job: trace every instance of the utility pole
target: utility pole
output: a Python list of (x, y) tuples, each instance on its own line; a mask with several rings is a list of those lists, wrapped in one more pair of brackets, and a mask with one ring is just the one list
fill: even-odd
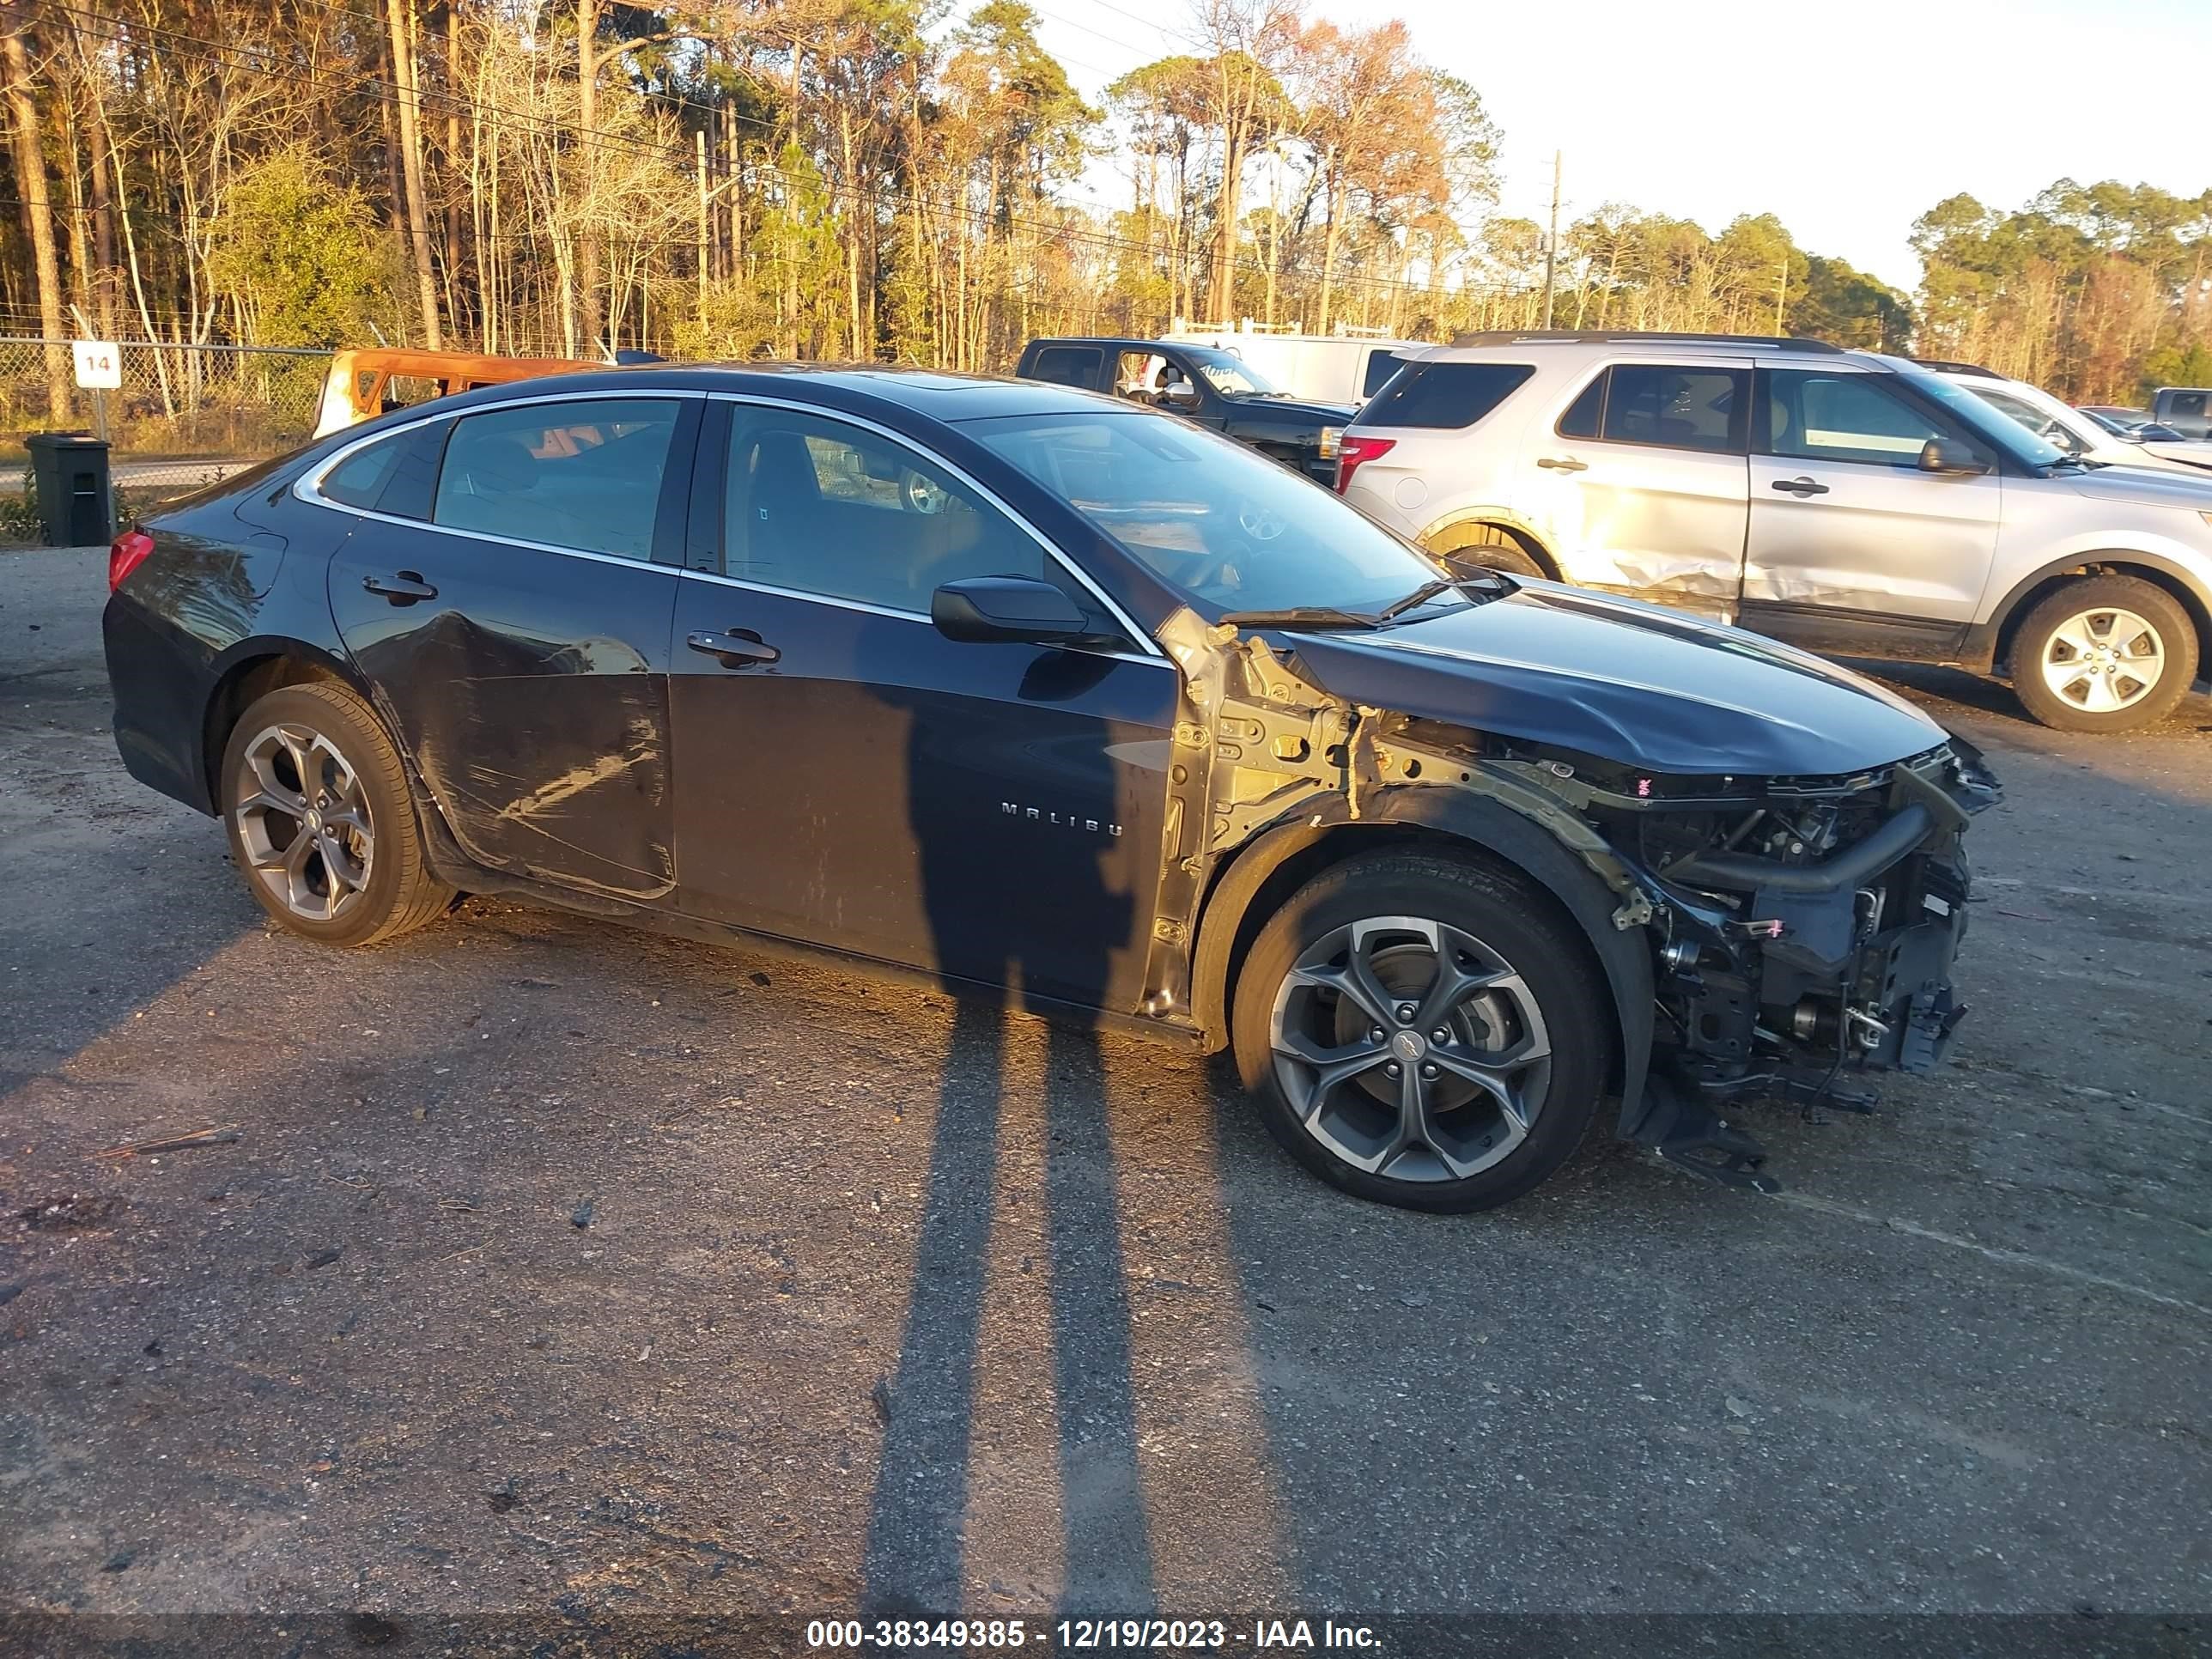
[(1561, 152), (1555, 149), (1553, 190), (1550, 206), (1549, 225), (1545, 241), (1545, 280), (1542, 327), (1547, 331), (1553, 327), (1553, 319), (1561, 174)]
[(694, 130), (696, 182), (696, 275), (699, 297), (702, 306), (708, 294), (710, 270), (710, 234), (712, 228), (706, 132), (703, 125)]

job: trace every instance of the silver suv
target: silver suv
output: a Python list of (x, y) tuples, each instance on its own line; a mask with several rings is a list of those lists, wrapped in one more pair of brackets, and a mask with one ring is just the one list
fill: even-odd
[(2008, 663), (2016, 695), (2046, 725), (2081, 731), (2123, 731), (2161, 719), (2185, 696), (2212, 641), (2212, 479), (2084, 461), (2037, 437), (1968, 391), (1905, 360), (1801, 340), (1745, 337), (1565, 332), (1475, 335), (1420, 351), (1363, 410), (1343, 436), (1337, 487), (1352, 504), (1434, 554), (1693, 610), (1826, 653), (1953, 664), (1986, 672)]

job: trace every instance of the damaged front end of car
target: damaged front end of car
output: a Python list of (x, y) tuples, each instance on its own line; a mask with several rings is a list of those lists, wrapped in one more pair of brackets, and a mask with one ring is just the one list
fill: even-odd
[[(1966, 929), (1969, 872), (1961, 836), (1970, 818), (2000, 799), (1996, 783), (1972, 745), (1907, 713), (1914, 735), (1939, 739), (1905, 757), (1839, 775), (1765, 775), (1626, 763), (1573, 744), (1589, 706), (1547, 719), (1526, 686), (1458, 677), (1447, 691), (1430, 696), (1365, 647), (1311, 637), (1271, 644), (1261, 633), (1204, 624), (1186, 611), (1159, 635), (1184, 674), (1146, 1013), (1217, 1024), (1239, 908), (1261, 886), (1251, 872), (1322, 836), (1363, 825), (1455, 838), (1517, 866), (1570, 910), (1606, 972), (1620, 1021), (1618, 1133), (1683, 1168), (1728, 1184), (1771, 1190), (1762, 1148), (1723, 1115), (1732, 1103), (1761, 1097), (1867, 1111), (1874, 1102), (1859, 1073), (1932, 1067), (1965, 1011), (1950, 981), (1953, 959)], [(1679, 743), (1650, 745), (1675, 761), (1707, 753)]]
[(1961, 835), (1971, 817), (1998, 799), (1997, 785), (1972, 746), (1956, 738), (1915, 756), (1844, 776), (1746, 778), (1654, 775), (1584, 757), (1510, 753), (1502, 763), (1546, 777), (1601, 834), (1651, 902), (1656, 1019), (1651, 1086), (1621, 1131), (1676, 1162), (1723, 1179), (1765, 1186), (1763, 1152), (1719, 1109), (1729, 1100), (1765, 1097), (1865, 1112), (1875, 1098), (1854, 1076), (1875, 1070), (1929, 1071), (1941, 1059), (1966, 1008), (1951, 983), (1952, 963), (1967, 927), (1970, 872)]

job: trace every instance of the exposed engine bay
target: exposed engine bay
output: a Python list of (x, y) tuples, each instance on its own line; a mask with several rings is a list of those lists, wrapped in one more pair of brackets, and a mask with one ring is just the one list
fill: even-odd
[[(1856, 1073), (1933, 1067), (1966, 1010), (1950, 984), (1951, 963), (1966, 927), (1969, 872), (1960, 835), (1972, 816), (2001, 799), (1979, 753), (1960, 738), (1846, 775), (1750, 776), (1648, 769), (1550, 742), (1331, 695), (1322, 650), (1272, 647), (1261, 636), (1184, 617), (1162, 634), (1184, 672), (1186, 698), (1159, 915), (1195, 915), (1210, 868), (1270, 830), (1364, 820), (1424, 824), (1483, 841), (1482, 824), (1508, 819), (1565, 852), (1603, 887), (1597, 922), (1583, 924), (1609, 970), (1629, 1042), (1644, 1034), (1649, 1054), (1632, 1055), (1622, 1091), (1620, 1133), (1699, 1173), (1735, 1184), (1769, 1187), (1758, 1144), (1719, 1115), (1732, 1102), (1761, 1097), (1865, 1111), (1875, 1103)], [(1170, 929), (1155, 945), (1160, 1006), (1182, 1002), (1180, 938)], [(1613, 971), (1623, 945), (1648, 959), (1648, 975)]]

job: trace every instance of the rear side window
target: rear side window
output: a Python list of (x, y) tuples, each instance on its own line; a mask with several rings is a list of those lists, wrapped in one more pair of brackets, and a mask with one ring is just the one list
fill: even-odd
[(642, 561), (650, 559), (655, 522), (680, 405), (673, 400), (651, 398), (608, 399), (534, 404), (465, 416), (455, 422), (439, 477), (433, 520), (444, 526)]
[(1361, 392), (1362, 398), (1370, 398), (1380, 391), (1399, 370), (1406, 366), (1405, 362), (1392, 351), (1378, 351), (1370, 354), (1367, 360)]
[(1623, 364), (1611, 368), (1601, 436), (1607, 441), (1722, 453), (1742, 451), (1748, 377), (1743, 371)]
[(1745, 369), (1616, 363), (1591, 382), (1563, 415), (1555, 429), (1563, 436), (1719, 453), (1745, 453), (1748, 429), (1749, 374)]
[(1039, 381), (1086, 388), (1097, 386), (1103, 359), (1103, 349), (1094, 347), (1048, 347), (1040, 351), (1028, 377)]
[(1407, 363), (1362, 410), (1358, 422), (1364, 426), (1465, 428), (1483, 419), (1534, 374), (1532, 365), (1418, 361)]

